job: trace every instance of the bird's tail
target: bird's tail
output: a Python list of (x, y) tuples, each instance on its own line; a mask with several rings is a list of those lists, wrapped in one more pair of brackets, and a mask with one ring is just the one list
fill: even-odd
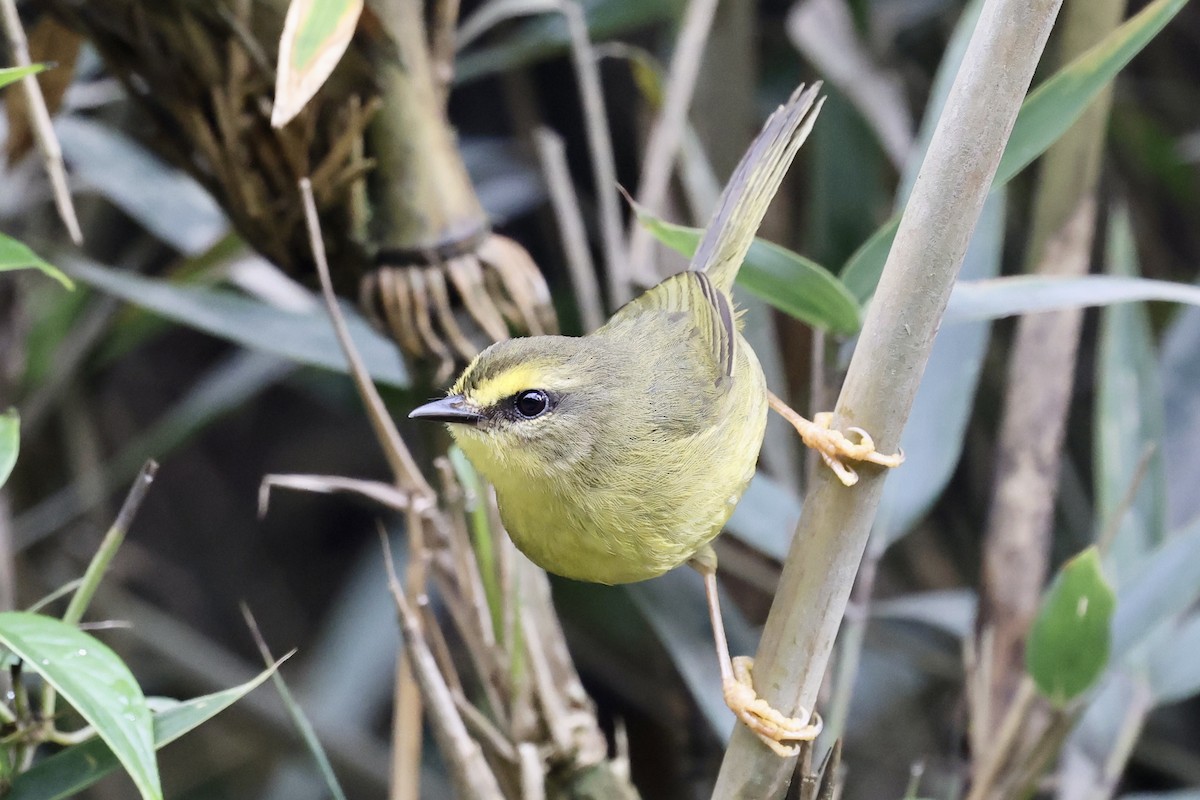
[(712, 283), (725, 292), (730, 291), (742, 263), (767, 210), (798, 150), (807, 137), (825, 98), (816, 98), (821, 85), (819, 81), (807, 89), (801, 84), (785, 104), (772, 114), (741, 160), (721, 195), (717, 208), (691, 261), (691, 269), (707, 272)]

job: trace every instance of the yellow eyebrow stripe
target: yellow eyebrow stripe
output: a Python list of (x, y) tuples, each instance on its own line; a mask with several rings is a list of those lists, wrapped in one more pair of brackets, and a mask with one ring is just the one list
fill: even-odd
[(526, 389), (540, 388), (535, 384), (539, 379), (538, 371), (530, 367), (518, 366), (485, 379), (468, 391), (467, 398), (478, 407), (487, 408)]

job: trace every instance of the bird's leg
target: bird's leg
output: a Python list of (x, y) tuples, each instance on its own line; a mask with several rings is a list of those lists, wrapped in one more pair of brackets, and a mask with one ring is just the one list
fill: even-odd
[(740, 722), (746, 726), (780, 757), (794, 757), (800, 752), (799, 742), (814, 740), (823, 727), (819, 715), (804, 712), (800, 718), (786, 716), (759, 697), (753, 686), (751, 675), (754, 660), (746, 656), (731, 658), (725, 632), (716, 584), (716, 556), (710, 547), (706, 547), (689, 562), (703, 577), (707, 602), (721, 674), (724, 700)]
[(873, 438), (864, 429), (853, 427), (847, 430), (859, 438), (856, 443), (841, 432), (831, 427), (832, 412), (817, 413), (811, 422), (792, 409), (779, 397), (768, 391), (769, 405), (796, 429), (805, 445), (817, 451), (825, 463), (846, 486), (853, 486), (859, 479), (854, 469), (844, 463), (843, 459), (868, 462), (890, 468), (898, 467), (904, 460), (903, 452), (887, 455), (876, 452)]

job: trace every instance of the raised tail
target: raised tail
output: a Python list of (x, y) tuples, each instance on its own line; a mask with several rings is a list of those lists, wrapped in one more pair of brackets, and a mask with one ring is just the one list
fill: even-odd
[(801, 84), (785, 104), (772, 114), (739, 163), (720, 197), (717, 208), (691, 261), (690, 269), (707, 272), (711, 282), (719, 289), (727, 293), (731, 290), (739, 269), (767, 210), (798, 150), (807, 137), (825, 98), (816, 98), (821, 85), (819, 81), (807, 89)]

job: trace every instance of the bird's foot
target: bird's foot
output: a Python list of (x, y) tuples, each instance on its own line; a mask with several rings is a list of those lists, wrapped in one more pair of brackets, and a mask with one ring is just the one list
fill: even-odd
[(831, 412), (817, 413), (811, 421), (798, 414), (775, 395), (769, 394), (770, 405), (796, 429), (805, 445), (817, 451), (825, 463), (846, 486), (853, 486), (858, 480), (858, 473), (844, 461), (868, 462), (889, 468), (898, 467), (904, 460), (903, 453), (883, 454), (876, 451), (873, 439), (866, 430), (856, 427), (849, 428), (848, 433), (857, 438), (857, 442), (831, 426), (833, 416)]
[(823, 724), (818, 714), (806, 715), (804, 719), (786, 716), (759, 697), (753, 686), (751, 675), (753, 659), (745, 656), (732, 658), (733, 678), (725, 681), (723, 687), (724, 698), (727, 705), (735, 714), (740, 722), (745, 725), (779, 756), (784, 758), (796, 756), (801, 751), (799, 742), (812, 741), (820, 733)]

